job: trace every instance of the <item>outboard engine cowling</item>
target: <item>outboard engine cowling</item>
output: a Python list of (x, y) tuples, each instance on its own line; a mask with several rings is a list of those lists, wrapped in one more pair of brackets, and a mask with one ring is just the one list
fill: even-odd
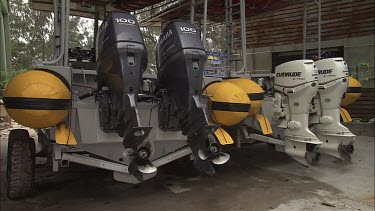
[(108, 86), (111, 92), (121, 95), (124, 93), (131, 93), (138, 94), (138, 88), (143, 73), (147, 66), (147, 52), (139, 26), (135, 17), (126, 12), (113, 12), (109, 14), (100, 27), (97, 45), (98, 65), (99, 86)]
[[(152, 127), (141, 126), (141, 123), (137, 107), (137, 100), (139, 92), (139, 88), (142, 76), (147, 66), (147, 52), (139, 26), (135, 17), (126, 12), (112, 12), (106, 18), (101, 25), (98, 36), (97, 45), (97, 65), (99, 98), (99, 115), (101, 128), (106, 132), (116, 131), (120, 136), (124, 138), (124, 147), (132, 156), (137, 158), (129, 165), (129, 172), (133, 167), (136, 160), (138, 170), (144, 173), (149, 173), (157, 169), (155, 168), (144, 170), (146, 165), (151, 166), (150, 162), (147, 160), (148, 156), (144, 156), (143, 151), (150, 151), (139, 146), (148, 135)], [(142, 158), (136, 157), (142, 153)]]
[(329, 58), (315, 62), (318, 70), (319, 88), (317, 97), (315, 101), (315, 110), (316, 112), (312, 119), (311, 123), (315, 124), (317, 136), (323, 143), (320, 147), (321, 151), (341, 160), (351, 161), (351, 155), (354, 150), (353, 143), (355, 139), (355, 135), (350, 132), (349, 129), (340, 123), (340, 104), (348, 87), (349, 75), (348, 67), (343, 58)]
[[(160, 98), (159, 111), (159, 127), (164, 130), (169, 130), (176, 131), (181, 130), (183, 135), (186, 135), (193, 154), (195, 158), (196, 167), (200, 170), (210, 174), (215, 173), (209, 161), (216, 163), (225, 163), (230, 156), (220, 152), (219, 147), (212, 135), (219, 125), (209, 124), (205, 108), (206, 104), (202, 102), (200, 97), (202, 90), (203, 74), (204, 66), (206, 59), (206, 53), (198, 31), (193, 25), (187, 22), (179, 20), (171, 21), (163, 30), (156, 49), (156, 53), (158, 72), (158, 81)], [(214, 150), (213, 155), (209, 155), (210, 147)]]
[(312, 60), (297, 60), (284, 63), (275, 67), (275, 79), (274, 84), (275, 94), (273, 106), (273, 114), (274, 118), (282, 120), (278, 127), (282, 128), (285, 145), (285, 152), (306, 167), (310, 165), (313, 160), (318, 160), (321, 155), (316, 152), (321, 142), (309, 128), (309, 113), (312, 106), (312, 102), (318, 90), (318, 72), (314, 63)]
[[(193, 25), (184, 21), (173, 21), (164, 28), (162, 35), (159, 40), (156, 54), (158, 70), (158, 81), (161, 87), (167, 90), (179, 108), (183, 108), (182, 112), (186, 115), (186, 113), (195, 104), (192, 96), (197, 96), (201, 93), (203, 77), (203, 67), (206, 60), (206, 54), (198, 32)], [(162, 119), (160, 126), (167, 129)]]

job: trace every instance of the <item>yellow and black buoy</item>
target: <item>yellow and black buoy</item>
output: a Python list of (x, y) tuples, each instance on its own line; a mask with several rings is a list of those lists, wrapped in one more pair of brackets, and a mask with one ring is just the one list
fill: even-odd
[(348, 88), (343, 99), (342, 98), (341, 106), (345, 106), (350, 104), (358, 100), (361, 95), (361, 84), (359, 81), (352, 77), (349, 77), (349, 83)]
[(244, 120), (247, 116), (250, 109), (250, 101), (248, 95), (241, 88), (236, 85), (232, 83), (226, 82), (216, 82), (209, 84), (203, 89), (203, 94), (207, 94), (209, 98), (210, 114), (212, 119), (217, 123), (221, 124), (225, 126), (232, 126), (237, 124)]
[(17, 75), (13, 78), (10, 81), (6, 86), (3, 99), (5, 108), (11, 117), (17, 122), (25, 126), (33, 128), (44, 128), (56, 125), (64, 120), (68, 113), (71, 106), (71, 96), (69, 84), (60, 74), (47, 70), (30, 70)]
[(231, 78), (227, 79), (224, 79), (225, 82), (229, 82), (235, 84), (246, 92), (250, 100), (251, 106), (249, 111), (249, 115), (251, 116), (257, 114), (255, 113), (259, 113), (259, 111), (263, 104), (264, 100), (264, 91), (258, 84), (253, 81), (249, 79), (243, 78)]

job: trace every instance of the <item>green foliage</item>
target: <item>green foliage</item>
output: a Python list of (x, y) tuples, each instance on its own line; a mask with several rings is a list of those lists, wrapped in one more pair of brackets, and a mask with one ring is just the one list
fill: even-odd
[[(155, 74), (156, 74), (156, 63), (155, 50), (159, 35), (161, 34), (161, 29), (158, 27), (141, 27), (141, 31), (148, 54), (148, 63), (146, 71), (146, 73)], [(151, 12), (145, 12), (137, 15), (137, 21), (142, 20), (149, 16)]]
[(226, 37), (226, 29), (225, 24), (217, 25), (219, 24), (215, 24), (211, 25), (208, 25), (207, 28), (207, 36), (206, 34), (207, 40), (207, 50), (211, 51), (220, 52), (226, 52), (227, 48)]
[[(29, 65), (32, 60), (48, 60), (53, 56), (54, 44), (54, 38), (53, 29), (54, 18), (52, 12), (37, 11), (32, 9), (31, 8), (29, 3), (24, 3), (24, 0), (10, 0), (10, 9), (11, 49), (13, 68), (14, 70), (18, 71), (29, 68)], [(70, 40), (69, 47), (80, 47), (84, 49), (89, 49), (93, 47), (93, 20), (84, 19), (79, 17), (70, 17)]]
[(83, 49), (90, 49), (94, 47), (93, 44), (94, 38), (93, 40), (94, 34), (94, 21), (90, 19), (77, 17), (78, 16), (73, 16), (69, 18), (71, 19), (70, 20), (69, 47), (72, 48), (76, 47), (80, 47)]
[(32, 10), (29, 4), (22, 1), (24, 0), (10, 0), (10, 24), (11, 46), (11, 50), (13, 67), (16, 71), (28, 68), (32, 59), (46, 59), (52, 56), (52, 48), (53, 42), (52, 38), (53, 26), (52, 28), (53, 19), (51, 13), (36, 11)]
[[(11, 47), (12, 62), (13, 66), (13, 71), (0, 71), (0, 98), (3, 89), (9, 80), (17, 74), (22, 72), (28, 69), (32, 60), (48, 60), (53, 56), (54, 44), (54, 38), (53, 29), (54, 18), (51, 12), (36, 11), (31, 8), (29, 3), (25, 3), (24, 0), (10, 0), (10, 25)], [(93, 20), (85, 19), (78, 17), (70, 17), (70, 47), (80, 47), (84, 49), (89, 49), (93, 47)]]
[[(50, 12), (36, 11), (31, 8), (29, 3), (24, 3), (25, 0), (10, 0), (10, 7), (11, 13), (10, 17), (11, 39), (11, 52), (14, 72), (6, 74), (8, 76), (2, 76), (0, 83), (3, 84), (14, 74), (29, 68), (29, 65), (32, 60), (49, 60), (53, 55), (54, 44), (53, 29), (53, 14)], [(72, 16), (70, 19), (70, 41), (69, 48), (80, 47), (83, 49), (89, 49), (93, 47), (93, 37), (94, 33), (93, 20)], [(159, 27), (140, 28), (148, 51), (148, 67), (146, 71), (149, 73), (156, 73), (155, 49), (161, 30)], [(225, 36), (225, 25), (212, 25), (207, 27), (207, 50), (214, 51), (225, 51), (226, 47)], [(138, 20), (141, 20), (150, 15), (150, 11), (138, 15)], [(163, 9), (158, 7), (158, 10)]]
[(9, 81), (11, 79), (16, 75), (22, 72), (26, 71), (26, 69), (22, 69), (22, 70), (3, 71), (0, 71), (0, 99), (2, 99), (3, 95), (3, 89), (4, 89), (6, 85)]
[(141, 28), (141, 30), (144, 40), (144, 42), (148, 52), (148, 66), (146, 72), (153, 74), (156, 74), (156, 65), (155, 50), (157, 42), (157, 39), (161, 32), (160, 28), (154, 27), (149, 27), (147, 28)]

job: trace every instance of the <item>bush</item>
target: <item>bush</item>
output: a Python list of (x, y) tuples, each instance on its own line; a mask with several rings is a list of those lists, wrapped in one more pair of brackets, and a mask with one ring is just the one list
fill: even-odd
[(4, 89), (7, 83), (16, 75), (25, 71), (27, 70), (25, 69), (23, 69), (21, 70), (4, 71), (0, 71), (0, 99), (4, 98), (3, 97), (3, 95)]

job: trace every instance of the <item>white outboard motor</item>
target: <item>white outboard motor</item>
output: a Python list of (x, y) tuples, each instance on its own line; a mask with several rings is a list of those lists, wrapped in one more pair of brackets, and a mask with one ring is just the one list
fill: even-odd
[(317, 76), (318, 72), (313, 61), (311, 60), (297, 60), (282, 64), (276, 67), (275, 73), (274, 90), (276, 91), (274, 99), (273, 112), (274, 118), (281, 120), (281, 123), (277, 126), (283, 129), (283, 138), (285, 142), (285, 152), (304, 166), (308, 167), (314, 159), (319, 159), (320, 154), (315, 152), (322, 142), (309, 130), (309, 113), (312, 102), (318, 90), (318, 80)]
[(330, 59), (325, 59), (315, 62), (319, 73), (318, 77), (319, 83), (318, 95), (315, 101), (315, 108), (316, 114), (312, 119), (311, 123), (315, 123), (316, 135), (323, 143), (320, 147), (320, 152), (328, 154), (336, 158), (348, 161), (352, 160), (350, 154), (354, 152), (353, 142), (355, 139), (355, 135), (350, 132), (349, 129), (344, 126), (340, 123), (340, 114), (339, 107), (348, 86), (349, 74), (347, 65), (343, 58), (328, 58)]

